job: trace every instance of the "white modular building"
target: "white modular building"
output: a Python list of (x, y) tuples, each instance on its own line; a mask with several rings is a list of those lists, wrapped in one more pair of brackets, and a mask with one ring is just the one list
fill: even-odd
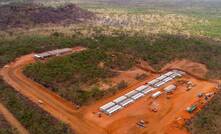
[(154, 93), (154, 95), (153, 93), (151, 97), (153, 98), (157, 98), (158, 97), (162, 94), (161, 91), (158, 91)]
[(172, 77), (168, 77), (163, 80), (163, 81), (167, 83), (168, 82), (174, 79), (170, 78)]
[(116, 112), (123, 108), (123, 107), (119, 105), (115, 105), (104, 112), (107, 113), (105, 114), (111, 115), (115, 112)]
[(100, 110), (100, 111), (104, 112), (115, 105), (117, 105), (113, 102), (110, 102), (104, 105), (99, 108)]
[(119, 105), (122, 105), (120, 106), (125, 107), (134, 102), (134, 100), (129, 98), (127, 98), (127, 99), (119, 103)]
[(153, 85), (157, 83), (158, 82), (160, 81), (156, 79), (153, 80), (147, 83), (152, 86)]
[(138, 91), (134, 90), (131, 91), (124, 95), (130, 98), (134, 95), (138, 93)]
[(48, 58), (48, 57), (60, 55), (67, 53), (72, 52), (72, 49), (70, 48), (64, 48), (62, 49), (58, 49), (54, 50), (41, 53), (37, 54), (34, 55), (35, 58), (40, 59)]
[(172, 93), (176, 88), (176, 86), (174, 85), (170, 85), (165, 88), (164, 89), (165, 92), (168, 93)]
[(169, 76), (173, 74), (173, 71), (170, 71), (166, 73), (163, 75)]
[(135, 89), (136, 91), (141, 92), (143, 92), (141, 91), (149, 87), (148, 85), (143, 85)]
[(157, 78), (157, 79), (161, 81), (165, 79), (165, 78), (169, 76), (164, 75), (161, 75), (161, 76)]
[(137, 100), (145, 95), (142, 93), (138, 93), (131, 97), (133, 100)]
[(120, 97), (119, 97), (116, 99), (112, 101), (117, 104), (127, 99), (127, 97), (126, 96), (122, 96)]
[(141, 92), (146, 95), (147, 94), (151, 93), (153, 90), (153, 88), (149, 89), (146, 89)]

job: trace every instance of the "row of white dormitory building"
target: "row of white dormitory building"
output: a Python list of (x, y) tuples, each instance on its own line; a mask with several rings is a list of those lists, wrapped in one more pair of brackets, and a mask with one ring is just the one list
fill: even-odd
[[(118, 111), (125, 107), (134, 102), (145, 95), (146, 95), (154, 91), (161, 86), (167, 83), (177, 77), (180, 77), (185, 74), (184, 72), (176, 70), (174, 70), (166, 73), (153, 80), (147, 84), (139, 87), (134, 90), (131, 91), (122, 96), (121, 96), (114, 100), (104, 105), (99, 108), (100, 110), (108, 115), (112, 115), (113, 113)], [(154, 93), (153, 96), (158, 96), (162, 93), (158, 91), (159, 92)], [(174, 87), (168, 87), (168, 91), (172, 89), (174, 89)]]
[(48, 58), (48, 57), (61, 55), (67, 53), (72, 52), (72, 49), (70, 48), (61, 48), (63, 49), (58, 49), (54, 50), (41, 53), (37, 54), (34, 55), (35, 58), (40, 59)]

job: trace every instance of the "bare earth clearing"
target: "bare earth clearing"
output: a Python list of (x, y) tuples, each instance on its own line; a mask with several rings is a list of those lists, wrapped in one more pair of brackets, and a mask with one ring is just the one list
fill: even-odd
[[(177, 82), (177, 80), (172, 81), (159, 89), (160, 90), (172, 83), (178, 86), (175, 92), (171, 95), (162, 94), (160, 97), (154, 100), (147, 95), (133, 104), (116, 113), (111, 116), (103, 115), (99, 117), (95, 114), (100, 106), (121, 95), (136, 88), (160, 75), (156, 73), (146, 72), (149, 74), (146, 80), (142, 82), (132, 82), (126, 89), (119, 91), (116, 95), (102, 99), (88, 106), (84, 106), (77, 110), (75, 106), (41, 85), (26, 77), (22, 72), (25, 65), (35, 62), (32, 54), (30, 54), (17, 59), (16, 61), (6, 66), (1, 70), (1, 74), (4, 80), (22, 94), (27, 97), (55, 117), (68, 124), (79, 134), (85, 134), (89, 132), (92, 134), (103, 134), (107, 133), (112, 134), (163, 134), (161, 133), (175, 134), (188, 133), (183, 125), (185, 121), (195, 114), (190, 114), (185, 111), (187, 107), (193, 104), (199, 104), (200, 108), (198, 110), (206, 103), (196, 96), (199, 93), (209, 93), (215, 91), (216, 83), (198, 79), (188, 74), (181, 78), (183, 80), (192, 81), (196, 86), (189, 91), (186, 91), (186, 86)], [(159, 104), (159, 112), (152, 112), (150, 109), (150, 104), (154, 101)], [(140, 120), (148, 122), (145, 128), (140, 128), (135, 124)], [(190, 73), (192, 72), (185, 67), (181, 64), (181, 69)], [(164, 68), (166, 70), (178, 67), (172, 65)], [(43, 103), (39, 103), (40, 99)]]

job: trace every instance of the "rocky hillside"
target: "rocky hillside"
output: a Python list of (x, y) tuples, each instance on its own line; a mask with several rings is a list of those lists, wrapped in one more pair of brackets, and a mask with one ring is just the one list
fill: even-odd
[(68, 25), (72, 23), (76, 23), (83, 22), (87, 20), (94, 18), (94, 14), (88, 11), (82, 9), (73, 4), (66, 5), (62, 7), (56, 7), (58, 8), (52, 7), (46, 7), (41, 5), (33, 4), (8, 4), (10, 5), (6, 5), (0, 6), (0, 30), (8, 29), (9, 28), (26, 27), (33, 26), (41, 24), (57, 24)]

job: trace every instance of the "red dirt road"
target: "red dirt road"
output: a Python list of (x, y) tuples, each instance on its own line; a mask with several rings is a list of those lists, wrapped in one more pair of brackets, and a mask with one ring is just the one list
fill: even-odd
[[(87, 121), (82, 121), (81, 117), (74, 107), (74, 105), (65, 100), (41, 85), (31, 80), (25, 76), (23, 75), (22, 71), (24, 67), (28, 64), (35, 62), (34, 57), (33, 59), (33, 54), (32, 54), (21, 57), (15, 61), (15, 62), (5, 66), (1, 71), (1, 75), (2, 75), (4, 80), (13, 87), (19, 92), (30, 99), (37, 104), (46, 111), (48, 112), (56, 118), (70, 125), (76, 133), (81, 134), (86, 134), (89, 132), (92, 134), (105, 134), (105, 131), (101, 128)], [(39, 100), (43, 102), (43, 104), (39, 104)], [(92, 129), (94, 131), (89, 131)]]
[(14, 114), (9, 113), (11, 112), (9, 111), (8, 110), (5, 106), (0, 103), (0, 113), (3, 115), (7, 122), (9, 122), (12, 127), (17, 129), (15, 130), (17, 131), (21, 134), (29, 134), (29, 133), (20, 123), (13, 115)]

